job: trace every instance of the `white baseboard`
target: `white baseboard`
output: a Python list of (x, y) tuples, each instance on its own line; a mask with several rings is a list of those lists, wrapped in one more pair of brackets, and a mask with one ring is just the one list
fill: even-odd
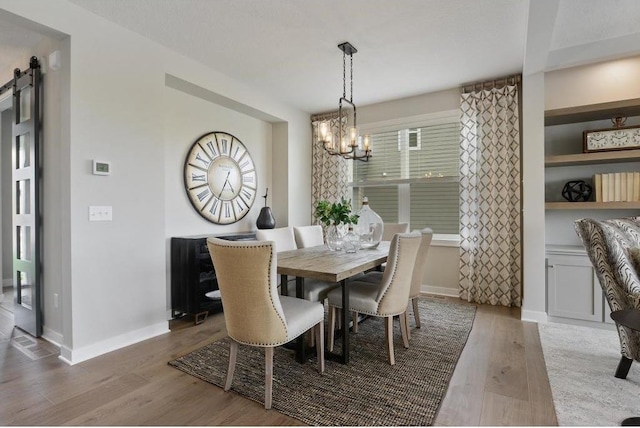
[(422, 285), (421, 290), (422, 293), (426, 293), (451, 297), (459, 297), (459, 292), (457, 288), (440, 287), (434, 286)]
[(55, 345), (60, 348), (62, 347), (63, 337), (63, 335), (51, 329), (46, 326), (43, 326), (43, 331), (42, 338)]
[(548, 323), (548, 317), (546, 312), (521, 309), (521, 321), (526, 321), (540, 323)]
[(71, 349), (65, 346), (60, 346), (60, 359), (70, 365), (73, 365), (112, 351), (152, 338), (169, 332), (168, 324), (167, 320), (159, 323), (140, 329), (123, 334), (100, 342), (76, 349)]

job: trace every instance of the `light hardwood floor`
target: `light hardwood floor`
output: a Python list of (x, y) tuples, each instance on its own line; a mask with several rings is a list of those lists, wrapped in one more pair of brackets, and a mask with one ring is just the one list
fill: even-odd
[[(55, 356), (33, 361), (12, 346), (6, 336), (0, 335), (0, 425), (302, 425), (298, 421), (272, 410), (267, 411), (259, 404), (185, 374), (167, 365), (168, 361), (218, 339), (226, 335), (223, 316), (219, 314), (208, 318), (203, 324), (195, 326), (187, 321), (172, 321), (172, 332), (73, 366), (68, 366)], [(557, 425), (551, 394), (536, 324), (521, 322), (519, 309), (479, 305), (471, 334), (454, 373), (446, 396), (435, 420), (435, 425), (472, 425)], [(0, 324), (7, 324), (7, 313), (0, 315)], [(15, 335), (17, 330), (7, 332)]]

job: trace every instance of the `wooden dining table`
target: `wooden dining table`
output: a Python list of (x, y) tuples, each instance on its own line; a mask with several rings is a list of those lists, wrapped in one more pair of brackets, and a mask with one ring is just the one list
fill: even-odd
[[(304, 279), (309, 278), (341, 284), (343, 307), (348, 309), (349, 295), (348, 280), (358, 274), (377, 267), (386, 262), (388, 255), (390, 242), (382, 241), (375, 249), (362, 249), (354, 253), (346, 253), (342, 251), (331, 251), (324, 245), (281, 252), (277, 253), (277, 273), (281, 275), (281, 284), (286, 284), (289, 276), (296, 277), (296, 297), (304, 299)], [(344, 364), (349, 364), (349, 336), (348, 332), (349, 320), (349, 310), (342, 310), (343, 337), (342, 346), (342, 355), (325, 352), (326, 359), (336, 360)], [(297, 358), (301, 363), (306, 359), (303, 335), (298, 338), (297, 347)], [(281, 292), (286, 295), (288, 287), (281, 287)]]

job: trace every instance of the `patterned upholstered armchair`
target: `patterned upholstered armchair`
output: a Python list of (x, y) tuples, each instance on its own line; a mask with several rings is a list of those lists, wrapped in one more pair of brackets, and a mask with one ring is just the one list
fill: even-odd
[[(587, 251), (611, 310), (632, 309), (640, 309), (640, 280), (638, 276), (640, 265), (640, 216), (599, 221), (591, 219), (581, 219), (575, 221), (575, 229)], [(640, 333), (617, 324), (622, 356), (614, 377), (625, 379), (633, 360), (640, 361)]]

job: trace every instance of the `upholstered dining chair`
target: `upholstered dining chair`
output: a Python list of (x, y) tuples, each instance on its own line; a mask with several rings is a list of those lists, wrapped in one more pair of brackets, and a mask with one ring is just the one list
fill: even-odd
[[(418, 297), (420, 296), (422, 283), (426, 270), (426, 261), (429, 249), (433, 236), (433, 232), (431, 228), (425, 228), (419, 231), (422, 237), (420, 245), (413, 270), (409, 298), (409, 302), (412, 306), (416, 328), (421, 328), (418, 304)], [(380, 283), (384, 272), (372, 271), (358, 278), (359, 281), (366, 282), (376, 285)], [(407, 334), (410, 340), (411, 334), (408, 323), (408, 311), (405, 315), (404, 320), (407, 324)], [(354, 315), (354, 323), (357, 323), (357, 316)], [(415, 233), (418, 231), (412, 231)]]
[[(298, 248), (295, 237), (293, 227), (285, 227), (281, 228), (257, 230), (255, 238), (259, 241), (274, 241), (277, 252), (293, 250)], [(339, 286), (339, 284), (330, 283), (318, 280), (310, 279), (305, 279), (305, 292), (304, 299), (312, 301), (318, 301), (322, 302), (326, 299), (327, 295), (330, 290)], [(296, 292), (295, 279), (288, 280), (288, 286), (287, 291), (290, 296), (295, 296)]]
[(308, 226), (293, 226), (294, 231), (295, 239), (298, 248), (303, 248), (315, 246), (324, 245), (324, 237), (322, 227), (319, 225), (312, 225)]
[[(296, 228), (286, 227), (286, 228), (258, 230), (255, 238), (261, 241), (268, 240), (275, 242), (277, 252), (290, 250), (298, 248), (296, 241)], [(306, 300), (323, 303), (331, 290), (339, 287), (338, 283), (331, 283), (315, 279), (306, 278), (304, 284), (304, 297)], [(287, 282), (287, 294), (290, 296), (296, 296), (296, 283), (294, 277)], [(313, 242), (314, 231), (306, 233), (308, 229), (303, 229), (303, 233), (297, 232), (300, 236), (305, 235), (304, 241), (310, 244)], [(310, 334), (308, 340), (311, 347), (315, 346), (314, 334)], [(322, 234), (321, 226), (317, 226), (320, 230)]]
[(275, 242), (276, 252), (287, 251), (297, 249), (297, 247), (293, 227), (280, 227), (282, 228), (266, 229), (258, 229), (256, 232), (256, 239), (259, 241), (271, 241)]
[[(575, 229), (585, 248), (603, 290), (611, 311), (630, 309), (640, 310), (640, 216), (599, 221), (592, 219), (579, 219), (574, 222)], [(621, 349), (621, 358), (614, 377), (625, 379), (632, 364), (633, 360), (640, 361), (640, 333), (616, 323)]]
[(389, 223), (385, 222), (383, 226), (383, 231), (382, 240), (386, 241), (390, 241), (396, 233), (409, 233), (409, 223)]
[[(393, 319), (397, 314), (400, 319), (400, 324), (404, 346), (409, 347), (405, 317), (412, 282), (413, 268), (422, 238), (417, 232), (411, 234), (395, 234), (391, 241), (388, 258), (388, 265), (378, 286), (374, 286), (370, 283), (356, 280), (349, 282), (349, 307), (344, 310), (385, 318), (385, 328), (387, 343), (388, 360), (391, 365), (395, 364), (393, 337)], [(332, 290), (329, 294), (329, 349), (333, 350), (336, 308), (343, 308), (342, 295), (341, 290)], [(346, 335), (348, 327), (343, 326)]]
[(224, 308), (224, 314), (227, 330), (231, 340), (229, 362), (224, 390), (230, 390), (233, 379), (238, 348), (238, 344), (261, 347), (265, 349), (265, 408), (270, 410), (272, 402), (272, 388), (273, 356), (275, 347), (291, 341), (311, 329), (315, 329), (316, 339), (320, 346), (316, 346), (319, 372), (324, 372), (324, 308), (321, 304), (291, 297), (278, 295), (276, 281), (277, 254), (273, 242), (246, 241), (242, 242), (208, 238), (207, 243), (216, 272), (221, 297)]

